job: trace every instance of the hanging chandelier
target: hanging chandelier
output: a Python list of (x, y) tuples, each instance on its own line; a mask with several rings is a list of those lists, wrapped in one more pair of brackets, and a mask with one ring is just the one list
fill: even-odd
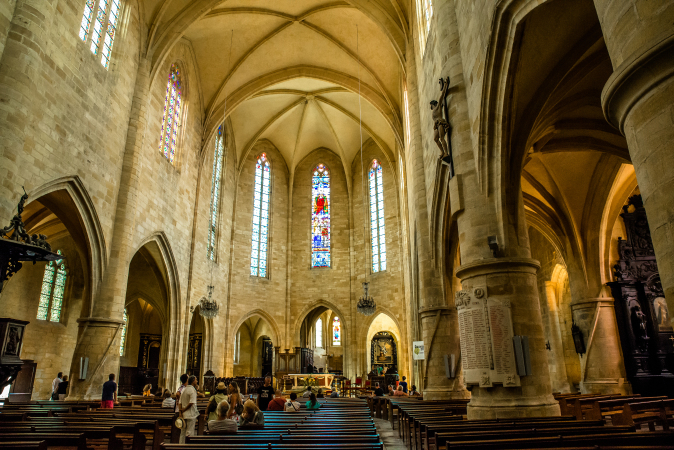
[(212, 319), (218, 316), (219, 312), (219, 307), (216, 301), (212, 299), (212, 294), (214, 286), (210, 285), (212, 286), (208, 286), (208, 298), (202, 297), (199, 301), (199, 314), (203, 317), (207, 319)]
[(376, 304), (373, 298), (368, 293), (369, 286), (369, 282), (362, 282), (363, 290), (363, 295), (359, 299), (357, 306), (357, 311), (362, 314), (366, 316), (371, 316), (375, 312), (376, 308)]

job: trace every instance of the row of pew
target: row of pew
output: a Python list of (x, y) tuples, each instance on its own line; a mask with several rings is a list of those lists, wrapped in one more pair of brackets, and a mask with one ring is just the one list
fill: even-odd
[[(398, 435), (410, 450), (473, 449), (522, 449), (545, 448), (580, 449), (642, 449), (657, 450), (674, 448), (674, 433), (669, 428), (673, 423), (672, 414), (674, 401), (666, 398), (643, 398), (636, 396), (561, 395), (557, 397), (563, 415), (556, 417), (531, 417), (484, 420), (466, 420), (467, 399), (429, 401), (412, 398), (379, 397), (368, 400), (372, 415), (389, 421), (392, 427), (398, 430)], [(582, 413), (576, 415), (576, 408)]]
[(298, 413), (265, 412), (265, 427), (261, 429), (242, 429), (235, 435), (209, 435), (205, 413), (208, 399), (199, 399), (198, 408), (201, 413), (197, 423), (195, 436), (189, 436), (186, 444), (179, 444), (180, 430), (174, 426), (176, 415), (172, 409), (161, 408), (161, 399), (146, 398), (124, 403), (112, 409), (99, 409), (100, 402), (54, 402), (50, 401), (3, 405), (0, 409), (0, 449), (47, 449), (51, 448), (81, 450), (190, 450), (217, 449), (280, 450), (300, 447), (325, 450), (349, 449), (356, 450), (384, 450), (365, 401), (357, 399), (321, 399), (322, 406), (318, 411), (306, 410), (304, 404)]

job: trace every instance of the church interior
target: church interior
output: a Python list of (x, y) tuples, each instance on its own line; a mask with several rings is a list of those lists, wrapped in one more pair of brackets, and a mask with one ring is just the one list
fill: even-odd
[[(671, 448), (674, 402), (674, 271), (674, 83), (674, 0), (3, 0), (0, 9), (0, 299), (6, 319), (0, 319), (0, 403), (0, 449), (4, 444), (2, 417), (13, 404), (50, 406), (57, 372), (69, 376), (66, 404), (100, 401), (102, 384), (115, 373), (121, 399), (141, 396), (145, 385), (175, 393), (182, 374), (195, 375), (201, 392), (211, 393), (219, 380), (238, 380), (254, 392), (269, 374), (274, 387), (286, 393), (314, 381), (327, 396), (335, 391), (345, 408), (363, 408), (372, 424), (388, 418), (407, 449), (415, 448), (413, 397), (372, 398), (376, 383), (395, 388), (404, 378), (434, 414), (459, 414), (466, 422), (574, 417), (614, 431), (639, 435), (630, 448)], [(643, 427), (620, 416), (645, 410)], [(561, 446), (534, 440), (530, 447), (484, 446), (480, 448), (536, 448)], [(419, 437), (439, 449), (442, 437)], [(398, 447), (378, 441), (363, 449)]]

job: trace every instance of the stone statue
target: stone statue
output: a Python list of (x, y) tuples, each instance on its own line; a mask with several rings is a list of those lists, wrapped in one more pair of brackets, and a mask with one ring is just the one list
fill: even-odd
[(446, 103), (446, 99), (450, 83), (449, 76), (445, 79), (441, 78), (439, 81), (441, 88), (441, 92), (439, 98), (430, 102), (432, 113), (434, 136), (434, 140), (441, 151), (440, 158), (442, 162), (450, 167), (450, 177), (454, 176), (453, 162), (451, 148), (451, 127), (448, 121), (448, 113)]

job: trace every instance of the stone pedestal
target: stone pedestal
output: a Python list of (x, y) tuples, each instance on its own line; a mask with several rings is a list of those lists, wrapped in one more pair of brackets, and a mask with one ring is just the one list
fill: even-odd
[(674, 140), (674, 22), (674, 7), (671, 3), (646, 0), (594, 0), (607, 46), (614, 70), (602, 93), (602, 106), (607, 120), (625, 135), (646, 211), (662, 284), (669, 310), (674, 311), (674, 170), (674, 152), (671, 147)]
[[(470, 393), (464, 386), (460, 360), (460, 349), (457, 314), (456, 308), (443, 306), (421, 308), (420, 316), (423, 340), (425, 344), (426, 359), (424, 363), (424, 383), (423, 396), (425, 400), (440, 400), (462, 398), (470, 398)], [(457, 361), (456, 376), (451, 379), (447, 377), (444, 358), (445, 354), (449, 355), (454, 354)]]
[(581, 358), (581, 381), (580, 385), (581, 393), (614, 394), (622, 394), (626, 395), (631, 393), (630, 385), (625, 380), (625, 372), (614, 308), (614, 300), (610, 298), (591, 298), (571, 305), (574, 320), (583, 333), (586, 348), (586, 352)]
[(473, 387), (471, 400), (468, 406), (468, 416), (469, 420), (516, 417), (553, 416), (560, 414), (559, 403), (553, 398), (548, 367), (537, 286), (536, 272), (541, 265), (531, 258), (492, 258), (474, 261), (460, 266), (457, 272), (463, 289), (486, 288), (486, 298), (502, 301), (509, 301), (512, 309), (513, 329), (515, 335), (528, 336), (529, 340), (532, 371), (532, 375), (521, 377), (521, 386), (505, 388), (501, 386), (487, 388)]

